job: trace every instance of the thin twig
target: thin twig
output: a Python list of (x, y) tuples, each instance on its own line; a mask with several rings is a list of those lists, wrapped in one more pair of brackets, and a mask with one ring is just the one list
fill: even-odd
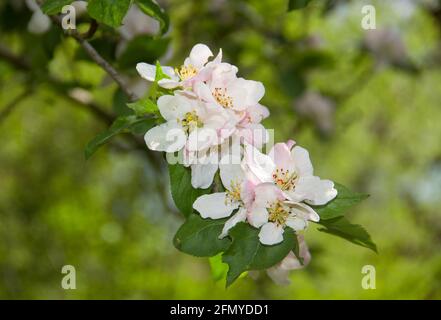
[[(118, 85), (131, 102), (135, 101), (139, 99), (127, 86), (120, 75), (113, 66), (109, 63), (96, 51), (94, 47), (75, 30), (70, 30), (65, 34), (75, 39), (86, 52), (92, 60), (94, 60)], [(61, 19), (59, 16), (49, 16), (55, 24), (61, 28), (62, 28)]]

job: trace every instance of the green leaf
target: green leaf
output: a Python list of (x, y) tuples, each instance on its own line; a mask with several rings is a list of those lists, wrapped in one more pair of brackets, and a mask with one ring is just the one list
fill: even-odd
[(374, 251), (374, 252), (378, 253), (377, 248), (375, 244), (372, 240), (368, 232), (360, 225), (352, 224), (344, 217), (338, 217), (333, 219), (327, 220), (321, 220), (317, 223), (325, 227), (326, 228), (318, 228), (319, 231), (338, 236), (347, 240), (355, 244), (365, 247)]
[(144, 119), (139, 119), (136, 123), (132, 124), (129, 129), (131, 133), (135, 134), (136, 135), (143, 135), (150, 129), (154, 126), (156, 125), (156, 119), (154, 118), (142, 118)]
[(169, 38), (154, 38), (148, 35), (141, 35), (136, 37), (128, 43), (126, 48), (118, 59), (118, 64), (120, 68), (127, 69), (134, 69), (137, 63), (141, 61), (146, 62), (152, 64), (156, 61), (162, 56), (166, 53), (170, 40)]
[(319, 215), (321, 220), (325, 220), (330, 219), (344, 215), (349, 208), (357, 204), (368, 197), (368, 194), (358, 193), (353, 192), (341, 184), (335, 183), (335, 187), (338, 193), (336, 198), (331, 201), (325, 205), (321, 206), (312, 206)]
[(67, 5), (71, 4), (74, 0), (46, 0), (42, 6), (41, 7), (43, 13), (50, 15), (58, 14), (65, 5)]
[(179, 228), (173, 240), (175, 247), (182, 252), (199, 257), (211, 257), (227, 249), (231, 242), (228, 238), (220, 239), (218, 238), (222, 231), (225, 222), (228, 218), (215, 220), (211, 219), (204, 219), (196, 214), (191, 214), (183, 225)]
[(228, 270), (228, 266), (226, 263), (222, 262), (222, 254), (218, 254), (214, 256), (209, 258), (210, 269), (211, 271), (212, 277), (214, 281), (220, 281), (226, 278)]
[(170, 75), (169, 77), (166, 73), (164, 73), (160, 64), (159, 61), (156, 61), (156, 67), (155, 82), (157, 82), (163, 79), (170, 79)]
[(122, 21), (128, 10), (131, 4), (131, 0), (89, 0), (87, 10), (90, 16), (100, 22), (112, 27), (119, 27), (122, 23)]
[(312, 0), (289, 0), (288, 7), (288, 11), (296, 10), (301, 9), (307, 6)]
[(88, 143), (85, 149), (85, 156), (88, 160), (100, 147), (106, 143), (113, 137), (121, 133), (130, 132), (132, 128), (146, 121), (151, 119), (142, 118), (138, 118), (133, 115), (127, 116), (118, 117), (110, 127), (110, 128), (103, 132), (99, 134)]
[(118, 88), (115, 92), (113, 96), (112, 103), (112, 108), (114, 112), (117, 116), (126, 116), (133, 115), (133, 110), (129, 109), (127, 104), (129, 101), (128, 97), (126, 95), (122, 89)]
[(191, 182), (191, 172), (190, 168), (187, 168), (180, 164), (173, 165), (169, 165), (169, 171), (171, 190), (172, 196), (176, 206), (181, 212), (185, 216), (187, 217), (193, 213), (193, 204), (196, 199), (201, 195), (209, 193), (211, 189), (196, 189), (192, 187)]
[(136, 0), (136, 3), (143, 12), (149, 16), (150, 16), (155, 19), (160, 23), (160, 28), (161, 34), (162, 34), (166, 33), (169, 27), (169, 17), (164, 11), (156, 2), (157, 1), (149, 0)]
[(159, 110), (157, 106), (152, 100), (148, 98), (144, 98), (137, 101), (133, 103), (127, 103), (127, 107), (131, 109), (135, 112), (136, 115), (140, 116), (150, 114), (158, 114)]
[(253, 228), (248, 224), (241, 222), (229, 231), (229, 234), (232, 238), (232, 243), (223, 256), (223, 261), (229, 265), (227, 277), (227, 286), (231, 285), (243, 272), (251, 270), (259, 270), (266, 269), (280, 262), (287, 254), (297, 246), (297, 238), (293, 230), (289, 228), (285, 228), (284, 235), (284, 240), (280, 243), (275, 245), (269, 246), (261, 244), (258, 237), (259, 229)]

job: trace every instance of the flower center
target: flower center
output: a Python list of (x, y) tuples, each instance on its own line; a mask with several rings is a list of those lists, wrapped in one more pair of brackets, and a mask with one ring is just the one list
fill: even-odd
[(191, 78), (197, 74), (197, 68), (192, 65), (183, 65), (179, 68), (176, 68), (175, 71), (178, 75), (181, 80), (183, 80), (183, 81), (188, 79)]
[(226, 193), (225, 205), (226, 204), (231, 204), (237, 202), (241, 202), (241, 183), (238, 181), (232, 181), (231, 184), (231, 190), (227, 190)]
[(279, 187), (280, 188), (285, 191), (294, 189), (296, 183), (298, 178), (298, 176), (296, 172), (291, 172), (282, 168), (277, 168), (274, 172), (272, 176), (274, 181)]
[(268, 210), (269, 214), (268, 219), (271, 222), (275, 223), (280, 226), (280, 225), (284, 225), (290, 213), (290, 212), (286, 205), (284, 205), (282, 201), (278, 200), (277, 201), (272, 203), (269, 207)]
[(232, 97), (228, 95), (225, 88), (215, 88), (213, 92), (213, 95), (215, 99), (219, 104), (225, 108), (229, 108), (233, 107), (233, 102)]
[(202, 127), (203, 124), (199, 118), (195, 110), (190, 112), (187, 112), (182, 120), (180, 120), (181, 124), (184, 128), (186, 130), (190, 133), (193, 129)]

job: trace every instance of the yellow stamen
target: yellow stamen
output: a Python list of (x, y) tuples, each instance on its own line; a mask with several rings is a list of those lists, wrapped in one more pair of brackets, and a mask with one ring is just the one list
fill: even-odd
[(182, 120), (180, 120), (181, 125), (185, 128), (184, 129), (190, 132), (196, 128), (199, 128), (203, 125), (196, 112), (197, 111), (193, 111), (191, 112), (187, 112)]
[(232, 181), (231, 184), (231, 190), (227, 190), (226, 193), (225, 205), (226, 204), (231, 204), (235, 202), (240, 202), (241, 200), (241, 183), (237, 181), (236, 182)]
[(175, 71), (178, 75), (181, 80), (183, 81), (188, 79), (191, 78), (197, 74), (197, 68), (192, 65), (184, 65), (179, 68), (176, 68)]
[(282, 190), (286, 191), (294, 189), (296, 183), (298, 179), (298, 176), (296, 172), (291, 172), (282, 168), (277, 168), (274, 172), (272, 176), (274, 181)]
[(225, 88), (215, 88), (213, 92), (213, 95), (216, 100), (219, 104), (225, 108), (232, 108), (233, 106), (233, 102), (232, 97), (230, 97), (227, 93)]
[(271, 222), (275, 223), (280, 226), (281, 225), (285, 225), (285, 223), (290, 213), (288, 208), (284, 205), (282, 201), (278, 200), (276, 202), (272, 203), (268, 209), (269, 215), (268, 220)]

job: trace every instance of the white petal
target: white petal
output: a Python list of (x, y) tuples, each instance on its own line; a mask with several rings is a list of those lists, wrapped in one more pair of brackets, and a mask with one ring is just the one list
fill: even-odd
[(276, 168), (276, 166), (272, 159), (268, 156), (262, 153), (256, 148), (246, 143), (245, 148), (244, 160), (247, 167), (251, 172), (253, 174), (262, 182), (273, 182), (272, 174)]
[(277, 168), (288, 170), (292, 173), (293, 171), (294, 173), (296, 169), (295, 162), (296, 164), (295, 159), (291, 153), (291, 151), (288, 144), (286, 143), (276, 143), (273, 147), (269, 153), (269, 155), (277, 165)]
[(322, 180), (318, 177), (314, 176), (309, 176), (305, 177), (301, 177), (296, 184), (293, 194), (299, 201), (303, 200), (308, 203), (312, 205), (323, 205), (335, 198), (337, 194), (337, 191), (334, 187), (334, 183), (329, 180)]
[(150, 64), (144, 63), (138, 63), (136, 66), (136, 70), (137, 70), (140, 76), (146, 80), (153, 82), (155, 80), (156, 72), (156, 66)]
[(214, 129), (204, 127), (202, 128), (198, 128), (192, 131), (189, 136), (188, 141), (187, 147), (189, 151), (198, 151), (206, 149), (210, 147), (218, 144), (218, 140), (217, 133)]
[(221, 158), (219, 166), (220, 170), (220, 176), (222, 183), (226, 189), (231, 190), (231, 183), (241, 183), (244, 179), (244, 174), (240, 163), (241, 163), (239, 156), (227, 155)]
[(317, 222), (320, 220), (320, 216), (309, 206), (303, 203), (297, 202), (292, 202), (288, 201), (286, 202), (291, 208), (291, 212), (295, 215), (306, 220)]
[(275, 184), (271, 183), (263, 183), (258, 185), (254, 188), (255, 198), (255, 199), (254, 203), (258, 206), (263, 207), (267, 207), (278, 200), (284, 200), (285, 198), (283, 193)]
[(158, 99), (157, 104), (162, 117), (167, 120), (173, 120), (182, 119), (187, 112), (191, 112), (193, 108), (192, 103), (191, 105), (191, 100), (184, 97), (180, 95), (163, 95)]
[(246, 80), (245, 84), (244, 89), (247, 93), (246, 104), (247, 106), (251, 106), (255, 105), (261, 100), (265, 93), (265, 89), (262, 83), (260, 82), (255, 81), (251, 80)]
[(305, 219), (295, 216), (291, 216), (287, 218), (286, 225), (296, 231), (304, 230), (307, 226), (307, 221), (306, 223)]
[(216, 172), (217, 172), (218, 166), (217, 164), (213, 164), (207, 163), (209, 164), (195, 164), (191, 165), (191, 183), (194, 188), (200, 188), (205, 189), (211, 186)]
[(202, 68), (208, 60), (209, 57), (213, 56), (213, 54), (211, 50), (206, 45), (202, 44), (196, 44), (192, 49), (189, 56), (190, 62), (192, 65), (198, 69)]
[(233, 211), (238, 208), (239, 204), (237, 203), (230, 204), (229, 202), (227, 205), (225, 199), (226, 195), (225, 191), (220, 193), (215, 193), (211, 194), (203, 195), (197, 198), (193, 205), (194, 209), (199, 212), (202, 218), (208, 218), (217, 219), (224, 218), (230, 216)]
[(184, 146), (186, 142), (186, 135), (181, 126), (175, 121), (169, 121), (158, 126), (154, 127), (147, 132), (144, 137), (146, 143), (149, 149), (157, 151), (175, 152), (181, 150)]
[(267, 245), (272, 245), (277, 244), (283, 241), (283, 231), (284, 233), (283, 227), (276, 225), (275, 223), (269, 222), (262, 226), (262, 227), (259, 233), (259, 239), (262, 244)]
[(218, 237), (221, 239), (227, 236), (228, 235), (228, 231), (236, 225), (237, 223), (246, 221), (247, 213), (246, 209), (242, 208), (240, 208), (237, 213), (232, 216), (231, 218), (226, 221), (224, 227), (220, 236)]
[(299, 146), (295, 146), (291, 152), (294, 160), (297, 171), (297, 173), (301, 176), (311, 176), (313, 173), (313, 167), (311, 161), (310, 162), (309, 152), (305, 149)]
[(179, 81), (172, 79), (167, 79), (165, 78), (158, 81), (158, 85), (166, 89), (173, 89), (181, 85)]
[(268, 222), (268, 213), (266, 208), (259, 206), (256, 205), (252, 206), (248, 215), (248, 222), (253, 226), (257, 228), (261, 227), (263, 225)]

